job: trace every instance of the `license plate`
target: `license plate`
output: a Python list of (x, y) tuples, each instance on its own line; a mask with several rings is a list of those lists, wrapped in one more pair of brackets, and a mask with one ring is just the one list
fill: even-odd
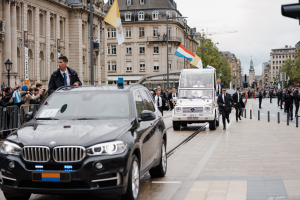
[(195, 114), (190, 114), (189, 117), (197, 117), (197, 115)]
[(32, 175), (32, 181), (43, 182), (70, 182), (71, 180), (71, 178), (70, 173), (49, 173), (33, 172)]

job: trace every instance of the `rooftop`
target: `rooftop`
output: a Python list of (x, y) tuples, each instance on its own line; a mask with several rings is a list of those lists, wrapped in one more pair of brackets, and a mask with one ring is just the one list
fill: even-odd
[[(177, 8), (177, 6), (174, 0), (144, 0), (144, 4), (140, 4), (140, 1), (138, 0), (131, 0), (131, 5), (126, 5), (127, 2), (124, 0), (122, 1), (118, 1), (119, 5), (119, 9), (120, 11), (125, 10), (143, 10), (152, 9), (150, 10), (159, 9), (169, 9), (176, 10)], [(108, 4), (110, 3), (106, 3), (104, 6), (104, 10), (106, 13), (109, 9), (111, 5)]]

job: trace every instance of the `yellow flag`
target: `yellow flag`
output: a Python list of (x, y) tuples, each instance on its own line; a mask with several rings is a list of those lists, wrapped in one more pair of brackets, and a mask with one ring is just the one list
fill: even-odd
[(117, 29), (117, 35), (118, 43), (119, 45), (123, 43), (124, 41), (124, 36), (122, 26), (120, 15), (118, 4), (117, 0), (115, 0), (107, 14), (104, 20), (104, 21), (108, 23)]
[(200, 56), (199, 58), (196, 54), (195, 57), (196, 58), (192, 59), (194, 60), (189, 63), (195, 66), (200, 69), (202, 69), (203, 68), (201, 58), (200, 60)]

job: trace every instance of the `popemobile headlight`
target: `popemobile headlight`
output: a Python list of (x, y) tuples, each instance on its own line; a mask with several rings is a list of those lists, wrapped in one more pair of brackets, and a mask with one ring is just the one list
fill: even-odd
[(13, 143), (6, 141), (4, 141), (1, 147), (0, 152), (3, 154), (20, 155), (21, 153), (21, 147)]
[(122, 153), (126, 150), (127, 144), (121, 141), (116, 141), (114, 142), (104, 143), (96, 145), (90, 147), (86, 150), (88, 155), (92, 156), (101, 155), (114, 155)]
[(205, 112), (210, 112), (210, 107), (205, 107), (204, 111), (205, 109)]
[(181, 107), (176, 107), (175, 111), (176, 109), (176, 112), (181, 112)]

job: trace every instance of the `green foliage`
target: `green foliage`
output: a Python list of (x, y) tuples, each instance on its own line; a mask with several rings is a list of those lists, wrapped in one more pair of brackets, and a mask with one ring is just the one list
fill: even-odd
[[(231, 70), (230, 65), (226, 57), (222, 55), (217, 46), (218, 44), (219, 43), (214, 43), (212, 40), (207, 38), (206, 35), (204, 35), (200, 37), (200, 46), (197, 50), (196, 53), (201, 59), (201, 49), (202, 49), (202, 56), (203, 60), (202, 61), (204, 69), (208, 64), (216, 69), (217, 74), (217, 78), (221, 79), (225, 86), (229, 86), (230, 82), (232, 81)], [(201, 48), (210, 48), (208, 49), (203, 49)]]

